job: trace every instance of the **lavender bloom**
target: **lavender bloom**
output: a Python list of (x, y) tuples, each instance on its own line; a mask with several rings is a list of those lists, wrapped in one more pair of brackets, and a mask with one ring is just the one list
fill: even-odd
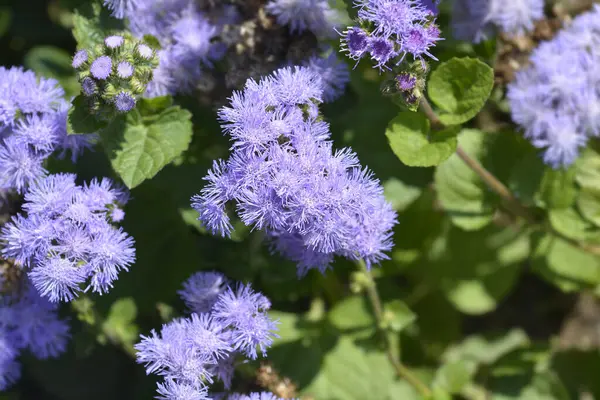
[(138, 5), (140, 4), (140, 0), (104, 0), (104, 4), (112, 11), (113, 16), (120, 19), (124, 18), (127, 14), (127, 12), (131, 12), (135, 10)]
[(265, 231), (272, 244), (272, 248), (297, 262), (300, 276), (311, 268), (326, 269), (335, 255), (356, 259), (362, 258), (370, 265), (388, 257), (384, 253), (392, 248), (391, 230), (395, 223), (395, 214), (390, 205), (384, 200), (382, 187), (367, 169), (362, 168), (355, 154), (349, 149), (333, 151), (328, 124), (319, 119), (317, 103), (321, 101), (323, 94), (322, 80), (308, 69), (302, 67), (294, 69), (285, 68), (258, 82), (249, 79), (243, 92), (234, 93), (229, 107), (222, 108), (219, 113), (223, 130), (233, 138), (232, 154), (229, 160), (216, 162), (206, 178), (208, 184), (192, 200), (192, 206), (199, 212), (201, 221), (215, 234), (230, 235), (231, 225), (225, 207), (228, 202), (235, 202), (239, 216), (246, 225)]
[(506, 33), (516, 35), (533, 29), (534, 22), (544, 17), (544, 0), (517, 0), (509, 2), (501, 0), (456, 0), (454, 4), (452, 25), (454, 34), (458, 39), (479, 42), (492, 32), (496, 28)]
[[(530, 66), (517, 73), (515, 81), (508, 85), (508, 94), (513, 120), (524, 129), (525, 135), (535, 146), (544, 150), (544, 162), (556, 168), (572, 164), (578, 156), (581, 148), (585, 146), (589, 138), (597, 136), (600, 132), (600, 93), (595, 89), (600, 83), (600, 76), (592, 66), (600, 62), (600, 53), (593, 50), (600, 37), (600, 27), (597, 22), (600, 17), (600, 6), (596, 6), (593, 10), (576, 18), (570, 27), (563, 30), (551, 41), (542, 43), (532, 53)], [(566, 59), (571, 60), (566, 64), (562, 61)]]
[(141, 44), (136, 47), (136, 51), (137, 55), (138, 55), (144, 59), (148, 60), (152, 58), (154, 53), (152, 49), (147, 45), (143, 44)]
[[(164, 377), (164, 383), (158, 383), (159, 399), (207, 399), (208, 384), (214, 383), (215, 378), (223, 381), (226, 388), (230, 388), (234, 359), (241, 354), (255, 358), (257, 346), (264, 354), (265, 348), (271, 345), (276, 324), (267, 317), (266, 312), (271, 303), (261, 294), (254, 292), (249, 286), (239, 285), (234, 292), (230, 287), (224, 288), (225, 276), (215, 272), (200, 272), (193, 275), (184, 285), (181, 295), (193, 312), (188, 318), (178, 318), (163, 326), (159, 334), (153, 330), (149, 336), (141, 336), (142, 340), (136, 346), (138, 362), (145, 365), (148, 374), (152, 373)], [(197, 308), (204, 311), (196, 312)]]
[(0, 390), (6, 390), (20, 378), (21, 372), (20, 366), (16, 360), (18, 353), (11, 340), (11, 335), (4, 329), (0, 329)]
[(112, 70), (112, 61), (110, 57), (106, 56), (101, 56), (94, 60), (91, 65), (90, 70), (93, 77), (97, 79), (104, 80), (111, 74)]
[(124, 61), (118, 64), (117, 69), (117, 74), (120, 78), (125, 79), (129, 78), (133, 75), (134, 71), (134, 70), (133, 66), (128, 62)]
[(417, 78), (414, 76), (410, 74), (406, 73), (402, 73), (396, 77), (397, 85), (400, 90), (405, 91), (411, 91), (415, 87), (417, 82)]
[(125, 113), (135, 108), (136, 102), (135, 98), (131, 94), (124, 92), (120, 92), (115, 96), (114, 100), (115, 108), (120, 112)]
[(116, 35), (112, 35), (105, 38), (104, 42), (107, 47), (111, 49), (114, 49), (119, 47), (123, 45), (125, 39), (121, 36)]
[(31, 182), (45, 175), (47, 171), (43, 168), (42, 163), (46, 157), (32, 152), (27, 145), (21, 142), (12, 136), (4, 140), (0, 140), (0, 189), (13, 189), (19, 193), (23, 193)]
[(18, 214), (0, 230), (0, 242), (5, 243), (1, 253), (6, 257), (15, 259), (17, 264), (26, 268), (32, 283), (43, 297), (47, 297), (51, 302), (70, 301), (77, 296), (87, 282), (89, 288), (98, 293), (104, 293), (108, 291), (121, 270), (127, 270), (135, 259), (134, 241), (122, 229), (112, 226), (110, 216), (116, 207), (121, 207), (127, 200), (121, 188), (113, 188), (111, 182), (105, 178), (99, 182), (94, 180), (88, 185), (82, 187), (75, 184), (75, 174), (58, 174), (49, 176), (33, 184), (25, 195), (25, 202), (23, 208), (27, 215)]
[(32, 71), (24, 70), (19, 67), (13, 67), (9, 69), (0, 66), (0, 92), (5, 104), (0, 104), (5, 109), (18, 109), (22, 114), (39, 113), (45, 113), (54, 111), (61, 101), (64, 95), (64, 91), (55, 79), (38, 78)]
[(278, 397), (272, 393), (268, 392), (255, 392), (247, 395), (239, 394), (232, 394), (227, 397), (227, 400), (285, 400)]
[(73, 58), (72, 65), (74, 69), (80, 68), (83, 64), (87, 62), (89, 57), (88, 54), (87, 50), (83, 49), (76, 52)]
[(89, 77), (87, 77), (82, 80), (81, 84), (84, 95), (89, 96), (87, 97), (92, 96), (96, 94), (97, 92), (97, 85), (93, 79)]
[(217, 272), (198, 272), (190, 277), (183, 285), (183, 289), (178, 292), (181, 297), (187, 306), (192, 312), (199, 313), (203, 313), (210, 312), (218, 296), (222, 293), (227, 282), (225, 276)]
[[(344, 31), (342, 35), (342, 50), (348, 52), (349, 57), (358, 61), (368, 52), (379, 70), (391, 69), (391, 65), (401, 63), (407, 55), (412, 55), (414, 59), (419, 59), (425, 65), (424, 56), (436, 59), (429, 50), (440, 40), (440, 32), (435, 23), (436, 12), (432, 10), (435, 5), (430, 1), (424, 3), (420, 0), (356, 0), (355, 5), (358, 9), (358, 21), (361, 26), (353, 26)], [(365, 30), (364, 26), (370, 26), (369, 31)]]
[(340, 97), (343, 93), (347, 84), (350, 80), (350, 74), (347, 65), (339, 60), (335, 53), (331, 52), (327, 57), (312, 56), (306, 61), (305, 66), (321, 78), (323, 86), (323, 93), (322, 97), (324, 102), (331, 102)]
[(289, 26), (291, 33), (301, 33), (308, 30), (318, 36), (333, 36), (336, 22), (339, 18), (336, 12), (332, 9), (327, 0), (271, 0), (266, 6), (266, 11), (275, 17), (279, 25)]

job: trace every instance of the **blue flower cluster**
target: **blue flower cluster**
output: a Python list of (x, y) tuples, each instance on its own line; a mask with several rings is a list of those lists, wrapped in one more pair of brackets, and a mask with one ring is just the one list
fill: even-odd
[(268, 13), (275, 16), (277, 23), (283, 26), (288, 26), (291, 33), (301, 33), (308, 31), (319, 37), (333, 37), (335, 34), (335, 28), (341, 18), (336, 10), (331, 7), (328, 0), (272, 0), (267, 3), (265, 8)]
[(0, 390), (5, 390), (20, 378), (20, 365), (17, 359), (22, 350), (27, 350), (39, 359), (45, 359), (57, 357), (66, 350), (67, 342), (69, 338), (69, 327), (66, 321), (59, 319), (56, 305), (41, 297), (26, 279), (22, 279), (18, 276), (19, 268), (5, 262), (0, 275)]
[(478, 42), (493, 32), (494, 28), (506, 33), (514, 35), (533, 30), (534, 22), (544, 17), (544, 0), (457, 0), (453, 3), (452, 26), (454, 34), (457, 39)]
[(600, 130), (600, 6), (596, 5), (594, 9), (576, 18), (569, 27), (559, 32), (557, 36), (550, 41), (540, 44), (530, 57), (531, 65), (517, 73), (515, 81), (508, 85), (508, 97), (511, 107), (513, 120), (525, 130), (525, 135), (535, 146), (544, 150), (544, 161), (554, 167), (567, 166), (573, 163), (577, 157), (581, 148), (585, 145), (590, 137), (599, 137)]
[(339, 60), (336, 53), (331, 51), (331, 49), (327, 49), (330, 53), (327, 55), (314, 55), (308, 58), (303, 64), (306, 68), (310, 70), (321, 79), (323, 92), (322, 97), (323, 102), (327, 103), (335, 100), (341, 96), (344, 92), (347, 84), (350, 80), (350, 72), (347, 65), (343, 62)]
[(217, 161), (205, 179), (208, 183), (197, 196), (192, 198), (192, 205), (200, 214), (199, 218), (208, 229), (223, 236), (231, 235), (232, 226), (225, 207), (229, 201), (235, 202), (238, 214), (245, 224), (265, 231), (272, 244), (272, 248), (298, 263), (298, 271), (301, 276), (313, 267), (324, 271), (336, 255), (354, 259), (364, 259), (369, 265), (387, 257), (384, 253), (392, 248), (391, 228), (396, 224), (396, 216), (389, 203), (385, 201), (382, 187), (369, 170), (362, 168), (356, 155), (349, 149), (333, 150), (328, 124), (320, 118), (318, 106), (323, 96), (323, 81), (312, 70), (301, 67), (281, 69), (258, 82), (249, 79), (244, 90), (233, 94), (230, 106), (222, 108), (219, 113), (223, 130), (233, 138), (232, 153), (228, 161)]
[(234, 14), (216, 24), (212, 23), (205, 14), (198, 9), (197, 3), (193, 0), (173, 0), (169, 1), (159, 0), (104, 0), (105, 4), (111, 9), (117, 18), (128, 18), (130, 31), (136, 36), (140, 38), (147, 34), (155, 36), (160, 42), (162, 49), (158, 51), (159, 64), (145, 94), (149, 97), (191, 92), (205, 77), (206, 73), (205, 68), (211, 68), (214, 61), (222, 57), (225, 49), (223, 45), (213, 42), (218, 35), (223, 24), (235, 18)]
[(267, 348), (271, 346), (276, 328), (276, 323), (270, 319), (266, 312), (271, 306), (270, 301), (263, 295), (254, 291), (249, 285), (239, 284), (233, 287), (228, 285), (224, 276), (215, 272), (199, 272), (192, 276), (185, 284), (180, 294), (192, 312), (189, 317), (176, 319), (162, 326), (160, 334), (153, 330), (149, 336), (142, 336), (142, 340), (136, 346), (138, 363), (145, 364), (147, 373), (154, 373), (163, 377), (164, 381), (158, 384), (159, 399), (190, 399), (203, 400), (208, 399), (208, 385), (214, 382), (215, 378), (223, 382), (226, 388), (230, 388), (234, 370), (234, 362), (239, 355), (256, 360), (258, 349), (264, 355)]
[(226, 400), (284, 400), (278, 397), (271, 393), (267, 392), (255, 392), (248, 395), (240, 394), (233, 394), (228, 396)]
[(94, 180), (83, 186), (76, 185), (74, 174), (55, 174), (33, 183), (25, 194), (22, 208), (26, 214), (18, 214), (0, 229), (0, 241), (3, 257), (15, 260), (16, 264), (27, 271), (28, 277), (41, 294), (52, 302), (71, 301), (82, 290), (87, 290), (91, 287), (94, 292), (105, 293), (112, 287), (112, 282), (117, 279), (120, 270), (125, 269), (135, 261), (134, 240), (113, 223), (123, 220), (124, 214), (120, 207), (128, 201), (128, 193), (123, 189), (114, 187), (110, 179)]
[(0, 66), (0, 191), (13, 191), (22, 194), (32, 182), (45, 175), (44, 161), (55, 151), (60, 151), (59, 156), (64, 156), (67, 150), (71, 150), (73, 162), (81, 154), (84, 149), (92, 146), (97, 137), (93, 135), (67, 135), (67, 115), (70, 104), (63, 99), (64, 91), (54, 79), (38, 78), (33, 72), (14, 67), (9, 69)]
[(379, 70), (391, 69), (390, 65), (398, 65), (410, 54), (416, 59), (421, 60), (424, 64), (424, 57), (426, 56), (436, 59), (429, 51), (440, 39), (440, 31), (435, 22), (434, 4), (430, 2), (426, 5), (419, 0), (356, 0), (355, 5), (358, 9), (358, 18), (359, 26), (353, 26), (344, 31), (342, 39), (342, 47), (350, 58), (358, 61), (368, 54)]

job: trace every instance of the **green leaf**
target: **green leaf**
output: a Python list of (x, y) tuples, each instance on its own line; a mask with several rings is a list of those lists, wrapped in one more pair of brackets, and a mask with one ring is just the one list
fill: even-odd
[(460, 344), (450, 348), (446, 353), (444, 357), (447, 362), (456, 362), (461, 360), (468, 361), (473, 361), (478, 364), (491, 365), (498, 361), (501, 358), (514, 351), (525, 347), (529, 345), (529, 339), (526, 333), (520, 329), (512, 329), (499, 338), (493, 339), (488, 339), (479, 335), (469, 337)]
[[(454, 224), (465, 230), (478, 230), (489, 224), (492, 220), (494, 210), (486, 186), (476, 173), (463, 162), (458, 155), (454, 154), (437, 168), (435, 175), (435, 183), (441, 205), (449, 216)], [(462, 131), (458, 138), (459, 143), (463, 150), (473, 158), (480, 161), (484, 157), (486, 150), (484, 144), (484, 135), (481, 131), (467, 129)]]
[(456, 149), (457, 143), (456, 135), (458, 134), (458, 127), (452, 127), (442, 131), (436, 132), (431, 132), (429, 122), (423, 114), (405, 111), (401, 113), (390, 122), (386, 130), (386, 135), (390, 145), (395, 155), (405, 164), (409, 166), (420, 167), (429, 167), (438, 165), (452, 155)]
[(13, 10), (9, 7), (3, 6), (5, 7), (0, 7), (0, 37), (3, 37), (8, 31), (11, 26), (12, 21), (13, 17)]
[(135, 111), (122, 118), (118, 118), (112, 121), (101, 133), (103, 143), (111, 161), (112, 166), (130, 189), (139, 185), (145, 180), (154, 177), (162, 168), (170, 163), (188, 148), (192, 137), (191, 113), (177, 106), (172, 106), (151, 117), (143, 117)]
[(576, 164), (576, 181), (580, 186), (582, 191), (591, 192), (600, 194), (600, 155), (595, 151), (587, 147), (582, 153)]
[(413, 323), (417, 318), (416, 314), (401, 300), (396, 299), (385, 304), (384, 307), (384, 322), (385, 326), (395, 332), (400, 332)]
[(416, 400), (420, 398), (414, 390), (404, 382), (398, 381), (394, 371), (386, 357), (381, 351), (366, 351), (358, 346), (350, 339), (342, 336), (334, 348), (325, 355), (317, 375), (308, 387), (302, 390), (302, 394), (309, 395), (320, 400), (362, 400), (366, 399), (393, 400), (399, 399), (408, 400)]
[[(581, 241), (589, 241), (598, 240), (599, 236), (599, 231), (589, 222), (582, 217), (577, 210), (571, 207), (572, 208), (558, 209), (550, 210), (548, 214), (551, 225), (557, 232), (571, 239)], [(584, 194), (582, 193), (579, 200), (580, 201)]]
[(81, 95), (79, 95), (73, 99), (72, 104), (68, 112), (67, 130), (68, 134), (85, 134), (98, 132), (106, 127), (106, 123), (98, 120), (95, 116), (89, 113), (85, 98)]
[(600, 192), (590, 191), (592, 190), (587, 191), (582, 191), (577, 199), (577, 206), (583, 216), (586, 220), (590, 222), (596, 226), (600, 226)]
[(557, 170), (548, 168), (543, 176), (538, 195), (538, 202), (540, 206), (550, 209), (561, 209), (570, 207), (574, 203), (577, 196), (577, 189), (575, 186), (575, 180), (576, 168), (570, 168), (567, 170)]
[(440, 388), (452, 394), (457, 394), (469, 383), (470, 383), (474, 376), (476, 371), (476, 363), (472, 361), (462, 360), (456, 360), (444, 364), (437, 370), (433, 383), (433, 388)]
[(413, 203), (420, 196), (422, 191), (420, 188), (408, 185), (398, 179), (392, 177), (383, 183), (384, 189), (384, 194), (387, 200), (392, 206), (395, 211), (403, 211)]
[(71, 55), (63, 49), (52, 46), (38, 46), (31, 49), (25, 57), (24, 64), (27, 68), (33, 70), (38, 75), (58, 80), (62, 87), (65, 89), (66, 97), (69, 98), (78, 94), (80, 89), (73, 67), (71, 65)]
[(113, 342), (123, 345), (126, 350), (134, 355), (135, 352), (133, 346), (138, 339), (139, 331), (138, 327), (134, 322), (137, 315), (137, 308), (133, 298), (124, 298), (116, 301), (112, 306), (106, 319), (103, 324), (102, 329), (103, 333), (107, 335)]
[(456, 125), (464, 123), (476, 116), (489, 98), (494, 82), (494, 71), (488, 65), (476, 59), (470, 58), (454, 58), (441, 64), (432, 72), (428, 84), (428, 93), (433, 103), (443, 111), (439, 116), (440, 120), (447, 125)]
[(102, 6), (98, 1), (92, 1), (85, 4), (81, 7), (75, 10), (73, 17), (73, 35), (77, 43), (77, 49), (92, 49), (96, 44), (101, 44), (106, 36), (112, 32), (124, 29), (123, 21), (113, 18), (107, 8)]
[(523, 205), (532, 206), (535, 204), (535, 199), (540, 187), (545, 171), (546, 167), (542, 160), (536, 152), (531, 152), (518, 159), (512, 166), (508, 180), (508, 187), (515, 196)]
[(348, 330), (354, 330), (367, 328), (371, 328), (375, 326), (375, 321), (371, 313), (369, 306), (366, 302), (364, 296), (351, 296), (336, 304), (328, 314), (328, 318), (331, 324), (336, 328), (343, 331)]
[(562, 290), (567, 292), (579, 290), (583, 287), (593, 287), (600, 284), (600, 259), (568, 243), (562, 239), (549, 235), (545, 235), (539, 242), (533, 255), (533, 270), (538, 273), (544, 278), (554, 284)]

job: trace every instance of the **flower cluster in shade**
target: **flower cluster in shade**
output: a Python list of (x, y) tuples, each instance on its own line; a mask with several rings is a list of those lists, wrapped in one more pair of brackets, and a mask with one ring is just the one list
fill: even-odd
[(526, 136), (534, 146), (544, 150), (543, 156), (545, 163), (554, 167), (568, 166), (573, 163), (578, 156), (581, 148), (585, 146), (589, 139), (600, 135), (600, 6), (596, 5), (593, 10), (581, 15), (574, 19), (571, 25), (560, 32), (550, 41), (541, 43), (532, 53), (529, 66), (518, 72), (514, 81), (509, 84), (507, 96), (509, 100), (513, 120), (522, 127)]
[(272, 306), (266, 297), (244, 284), (230, 285), (222, 274), (215, 272), (198, 272), (187, 280), (179, 293), (191, 312), (189, 317), (176, 319), (162, 326), (160, 332), (152, 331), (149, 336), (142, 336), (142, 340), (136, 345), (138, 363), (145, 364), (147, 373), (160, 375), (165, 381), (158, 383), (159, 399), (175, 400), (180, 399), (194, 399), (199, 400), (210, 399), (208, 392), (209, 386), (216, 380), (222, 381), (226, 389), (230, 388), (234, 370), (234, 362), (240, 358), (256, 359), (259, 352), (265, 356), (266, 349), (270, 347), (275, 336), (276, 322), (269, 318), (267, 311)]
[(151, 46), (143, 41), (138, 41), (128, 34), (114, 35), (106, 37), (102, 43), (95, 46), (91, 49), (82, 49), (76, 52), (73, 58), (72, 65), (77, 71), (81, 87), (81, 92), (90, 113), (104, 120), (111, 120), (115, 114), (130, 112), (135, 106), (137, 101), (145, 92), (148, 85), (154, 75), (154, 70), (158, 64), (157, 56)]
[(335, 30), (341, 19), (338, 11), (332, 8), (328, 0), (270, 0), (265, 7), (266, 11), (275, 17), (278, 24), (284, 26), (288, 26), (290, 32), (300, 34), (309, 31), (318, 37), (334, 37), (336, 33)]
[(452, 25), (453, 34), (457, 39), (478, 42), (484, 39), (497, 30), (513, 35), (521, 34), (525, 32), (533, 30), (535, 21), (544, 18), (544, 0), (455, 0), (453, 4)]
[(376, 68), (389, 70), (398, 65), (409, 55), (425, 64), (425, 56), (436, 59), (431, 52), (437, 41), (441, 40), (440, 31), (436, 23), (435, 4), (418, 0), (356, 0), (355, 5), (358, 10), (358, 25), (348, 27), (342, 34), (342, 48), (351, 59), (358, 61), (366, 56), (370, 57)]
[(196, 1), (192, 0), (173, 0), (169, 1), (159, 0), (104, 0), (105, 4), (113, 11), (113, 15), (119, 18), (127, 18), (129, 22), (129, 28), (136, 37), (142, 37), (147, 34), (152, 35), (160, 42), (161, 48), (158, 52), (159, 64), (147, 89), (146, 96), (150, 97), (191, 92), (196, 86), (201, 85), (206, 76), (206, 69), (212, 68), (214, 62), (222, 57), (225, 50), (224, 46), (214, 40), (218, 36), (222, 25), (235, 19), (236, 15), (230, 15), (219, 21), (212, 22), (205, 13), (200, 10)]
[(12, 191), (22, 194), (32, 182), (46, 175), (44, 162), (55, 151), (62, 157), (70, 150), (73, 162), (87, 148), (91, 148), (97, 139), (96, 135), (67, 135), (67, 116), (70, 105), (64, 98), (64, 91), (57, 81), (53, 79), (39, 78), (31, 71), (24, 70), (19, 67), (5, 68), (0, 66), (0, 191)]
[(230, 235), (232, 226), (226, 205), (233, 202), (240, 219), (247, 225), (265, 232), (274, 250), (297, 263), (300, 276), (312, 268), (326, 269), (336, 255), (354, 259), (364, 259), (369, 265), (387, 257), (385, 253), (392, 248), (391, 230), (396, 222), (396, 215), (384, 198), (382, 186), (369, 170), (361, 166), (356, 154), (347, 148), (334, 151), (330, 136), (329, 125), (320, 117), (318, 107), (323, 95), (322, 79), (308, 68), (282, 68), (258, 82), (249, 79), (244, 90), (233, 94), (230, 106), (221, 108), (219, 115), (223, 129), (233, 140), (230, 159), (216, 161), (205, 179), (207, 184), (200, 193), (192, 198), (192, 205), (200, 214), (199, 220), (212, 232), (224, 236)]
[(27, 351), (37, 358), (42, 359), (54, 358), (65, 352), (69, 336), (69, 326), (66, 320), (59, 319), (57, 305), (40, 296), (38, 292), (27, 279), (23, 279), (14, 290), (8, 291), (5, 279), (6, 268), (4, 269), (0, 282), (0, 391), (6, 390), (21, 377), (21, 368), (18, 358), (23, 351)]
[(235, 393), (223, 398), (225, 400), (285, 400), (269, 392), (255, 392), (247, 395)]
[(81, 186), (75, 184), (75, 174), (55, 174), (35, 182), (24, 195), (23, 213), (16, 215), (0, 229), (0, 242), (3, 246), (1, 256), (14, 260), (16, 265), (21, 267), (40, 294), (52, 302), (71, 301), (83, 290), (90, 290), (101, 294), (109, 291), (121, 270), (126, 270), (135, 260), (134, 241), (129, 235), (114, 225), (125, 217), (121, 207), (128, 201), (128, 192), (121, 188), (115, 187), (109, 179), (95, 180)]

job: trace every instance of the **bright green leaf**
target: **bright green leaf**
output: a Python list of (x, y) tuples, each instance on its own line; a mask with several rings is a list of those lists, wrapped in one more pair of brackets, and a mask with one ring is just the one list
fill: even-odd
[(441, 388), (452, 394), (458, 394), (473, 378), (476, 371), (476, 363), (472, 361), (462, 360), (456, 360), (443, 364), (436, 373), (433, 384), (433, 388)]
[(428, 167), (438, 165), (452, 155), (456, 149), (458, 128), (454, 127), (438, 132), (432, 132), (430, 129), (430, 124), (424, 115), (418, 113), (408, 112), (402, 112), (390, 122), (386, 130), (386, 135), (393, 151), (398, 158), (405, 164), (409, 166), (420, 167)]
[(499, 359), (516, 350), (528, 346), (530, 342), (526, 333), (519, 329), (512, 329), (499, 338), (493, 339), (488, 339), (478, 335), (469, 337), (460, 344), (450, 348), (446, 353), (444, 357), (448, 362), (469, 361), (473, 361), (478, 364), (491, 365), (498, 361)]
[(117, 118), (102, 131), (102, 140), (113, 167), (129, 188), (136, 187), (145, 180), (154, 177), (159, 171), (187, 149), (191, 141), (192, 133), (191, 113), (177, 106), (173, 106), (152, 117), (143, 118), (136, 112), (132, 112), (123, 118)]
[(582, 191), (577, 199), (577, 206), (581, 213), (585, 218), (587, 220), (597, 226), (600, 226), (600, 192), (590, 191)]
[[(572, 208), (566, 208), (564, 209), (556, 209), (550, 210), (548, 214), (551, 225), (557, 232), (573, 240), (586, 241), (598, 240), (599, 236), (599, 231), (589, 222), (582, 217), (576, 209)], [(582, 193), (578, 201), (581, 202), (581, 198), (585, 195)]]
[(384, 184), (384, 195), (388, 201), (396, 211), (403, 211), (408, 207), (420, 196), (421, 192), (420, 188), (408, 185), (396, 178), (389, 178)]
[(413, 323), (417, 318), (416, 314), (402, 301), (397, 299), (384, 304), (384, 322), (389, 329), (396, 332), (400, 332)]
[(551, 235), (546, 235), (539, 242), (533, 256), (533, 269), (543, 277), (564, 291), (571, 291), (578, 290), (583, 286), (593, 287), (600, 283), (600, 259), (572, 245), (561, 239)]
[(537, 200), (540, 206), (550, 209), (561, 209), (570, 207), (575, 201), (577, 194), (577, 189), (575, 186), (575, 180), (576, 168), (570, 168), (567, 170), (558, 170), (547, 168), (541, 182)]
[(112, 306), (107, 317), (102, 326), (102, 332), (108, 336), (111, 340), (124, 346), (129, 352), (133, 352), (133, 345), (138, 339), (139, 330), (137, 326), (134, 322), (137, 315), (137, 308), (133, 298), (124, 298), (116, 301)]
[[(456, 153), (437, 168), (435, 175), (435, 183), (441, 205), (449, 216), (454, 224), (465, 230), (479, 230), (491, 222), (494, 210), (488, 194), (488, 190), (484, 183), (475, 172), (464, 163)], [(484, 134), (476, 130), (463, 130), (458, 138), (459, 143), (463, 150), (473, 158), (480, 161), (485, 153)]]
[(476, 116), (489, 98), (494, 82), (494, 71), (488, 65), (476, 59), (470, 58), (453, 58), (437, 67), (432, 73), (428, 82), (428, 93), (433, 103), (443, 111), (439, 116), (440, 120), (447, 125), (456, 125), (464, 123)]
[(328, 316), (329, 320), (333, 326), (340, 330), (352, 330), (368, 328), (375, 326), (375, 321), (370, 310), (369, 306), (365, 300), (364, 296), (351, 296), (336, 304), (333, 309), (329, 312)]

